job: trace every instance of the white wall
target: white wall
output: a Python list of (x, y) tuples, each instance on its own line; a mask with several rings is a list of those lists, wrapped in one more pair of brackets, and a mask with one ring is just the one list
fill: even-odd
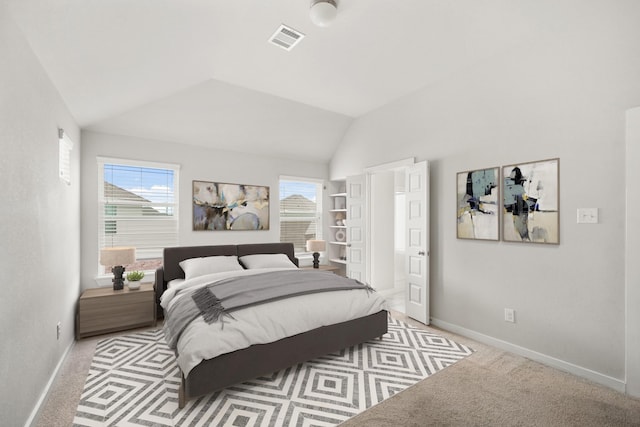
[[(73, 343), (75, 303), (79, 294), (80, 225), (79, 212), (79, 170), (80, 146), (79, 131), (62, 100), (21, 33), (0, 4), (0, 55), (2, 62), (0, 69), (0, 142), (2, 149), (0, 160), (0, 177), (3, 207), (0, 211), (0, 268), (3, 277), (0, 299), (0, 376), (2, 383), (0, 390), (0, 425), (19, 426), (31, 421), (47, 387), (62, 359)], [(68, 186), (58, 179), (58, 127), (63, 127), (74, 142), (71, 160), (72, 185)], [(56, 325), (59, 321), (62, 325), (62, 335), (58, 341), (56, 335)]]
[[(179, 243), (184, 246), (272, 242), (279, 242), (280, 234), (278, 218), (279, 179), (280, 175), (327, 179), (328, 169), (326, 163), (299, 162), (287, 159), (269, 158), (216, 150), (209, 150), (201, 147), (83, 131), (82, 172), (82, 260), (81, 281), (83, 289), (97, 286), (94, 280), (98, 270), (98, 251), (97, 194), (98, 182), (96, 157), (101, 156), (142, 160), (177, 164), (181, 166), (179, 180)], [(270, 229), (263, 231), (225, 231), (209, 232), (192, 230), (192, 180), (207, 180), (232, 183), (260, 185), (270, 186), (271, 201), (270, 208)], [(329, 204), (328, 191), (323, 203)]]
[(640, 397), (640, 263), (638, 263), (640, 256), (640, 200), (636, 186), (640, 181), (640, 136), (640, 107), (627, 111), (627, 127), (626, 180), (627, 186), (626, 261), (626, 334), (627, 392), (632, 395)]
[[(331, 163), (331, 179), (362, 173), (364, 167), (415, 156), (417, 161), (429, 160), (431, 172), (431, 312), (435, 321), (541, 355), (578, 370), (616, 388), (624, 389), (625, 367), (625, 282), (624, 274), (625, 204), (625, 110), (640, 102), (640, 25), (640, 2), (620, 1), (613, 6), (610, 2), (560, 3), (554, 16), (540, 17), (549, 30), (544, 38), (531, 40), (486, 62), (481, 63), (357, 119), (351, 127)], [(560, 157), (560, 246), (456, 240), (455, 176), (460, 171), (550, 158)], [(596, 225), (575, 224), (577, 207), (599, 207), (600, 223)], [(505, 307), (516, 309), (516, 324), (503, 321)]]
[(370, 252), (371, 286), (378, 290), (387, 290), (394, 288), (394, 236), (395, 232), (394, 223), (394, 216), (395, 212), (394, 205), (394, 171), (372, 173), (370, 179), (370, 223), (371, 231)]
[(394, 242), (395, 252), (394, 257), (395, 261), (394, 272), (394, 281), (396, 290), (404, 290), (407, 282), (407, 275), (405, 270), (406, 258), (406, 226), (407, 222), (406, 217), (406, 196), (405, 183), (407, 174), (406, 170), (395, 170), (394, 209)]

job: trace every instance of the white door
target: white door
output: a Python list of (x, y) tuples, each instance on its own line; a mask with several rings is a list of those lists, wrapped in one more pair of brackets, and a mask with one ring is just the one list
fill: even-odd
[(347, 193), (347, 212), (346, 216), (347, 246), (347, 264), (346, 273), (347, 277), (363, 282), (367, 282), (366, 269), (366, 243), (365, 239), (366, 225), (366, 182), (364, 174), (359, 176), (348, 177), (346, 181)]
[(429, 324), (429, 252), (428, 219), (429, 215), (428, 192), (428, 163), (424, 161), (411, 166), (407, 169), (406, 186), (406, 213), (407, 217), (406, 244), (406, 262), (405, 267), (407, 278), (407, 288), (405, 294), (406, 315), (425, 324)]

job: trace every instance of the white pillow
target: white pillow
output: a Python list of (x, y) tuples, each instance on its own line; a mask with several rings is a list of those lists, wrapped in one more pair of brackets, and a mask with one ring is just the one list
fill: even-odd
[(243, 268), (238, 261), (238, 257), (234, 255), (235, 256), (216, 256), (193, 258), (181, 261), (179, 264), (185, 273), (185, 279), (189, 279), (208, 274), (216, 273), (239, 270), (243, 270)]
[(240, 257), (240, 260), (244, 266), (248, 269), (271, 268), (289, 268), (294, 269), (298, 268), (289, 258), (286, 254), (278, 253), (280, 254), (260, 254), (248, 255)]
[(186, 279), (174, 279), (167, 282), (167, 289), (171, 289), (172, 287), (177, 286), (184, 282), (185, 282)]

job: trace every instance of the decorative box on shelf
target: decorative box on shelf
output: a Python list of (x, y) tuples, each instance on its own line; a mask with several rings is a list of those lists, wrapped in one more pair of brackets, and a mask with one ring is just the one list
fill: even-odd
[(333, 210), (336, 211), (346, 211), (346, 200), (347, 194), (345, 193), (336, 193), (329, 195), (333, 198), (334, 204)]

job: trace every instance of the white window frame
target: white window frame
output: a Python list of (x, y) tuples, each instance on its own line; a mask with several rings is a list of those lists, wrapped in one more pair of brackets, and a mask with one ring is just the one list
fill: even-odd
[(61, 181), (68, 185), (71, 185), (71, 152), (74, 144), (64, 131), (63, 129), (58, 129), (59, 149), (59, 177)]
[[(179, 246), (179, 177), (180, 165), (174, 164), (105, 157), (97, 156), (98, 170), (98, 242), (97, 246), (98, 254), (103, 247), (109, 247), (113, 244), (108, 244), (105, 229), (105, 224), (108, 219), (105, 216), (105, 210), (108, 205), (105, 198), (104, 183), (104, 175), (105, 165), (112, 164), (134, 167), (168, 170), (173, 171), (173, 203), (153, 203), (154, 207), (163, 207), (172, 208), (173, 212), (172, 219), (172, 223), (175, 236), (167, 239), (168, 243), (156, 248), (136, 248), (136, 259), (147, 259), (162, 257), (162, 248), (170, 246)], [(111, 277), (109, 272), (104, 271), (103, 266), (98, 265), (98, 278)], [(154, 271), (146, 271), (145, 273), (151, 278)], [(131, 205), (137, 205), (132, 202)]]
[[(325, 181), (321, 179), (304, 177), (290, 176), (280, 176), (278, 184), (279, 198), (279, 209), (278, 214), (280, 230), (280, 235), (282, 232), (282, 226), (283, 218), (281, 215), (281, 196), (280, 192), (281, 182), (298, 182), (312, 184), (316, 185), (316, 214), (315, 218), (316, 224), (316, 234), (315, 239), (323, 240), (323, 202), (325, 185)], [(296, 250), (295, 255), (299, 258), (311, 257), (311, 252), (306, 251), (306, 246), (304, 250)], [(299, 220), (305, 220), (309, 217), (300, 217)], [(286, 217), (291, 219), (296, 217)]]

